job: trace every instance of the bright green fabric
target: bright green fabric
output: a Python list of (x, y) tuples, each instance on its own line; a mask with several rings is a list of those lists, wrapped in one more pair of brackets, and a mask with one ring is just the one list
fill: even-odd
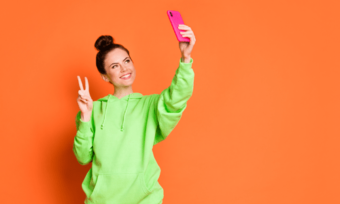
[(93, 107), (91, 120), (86, 122), (82, 121), (80, 117), (81, 112), (79, 111), (76, 116), (76, 122), (77, 132), (74, 138), (73, 149), (75, 155), (79, 163), (85, 165), (92, 161), (92, 166), (83, 180), (82, 187), (86, 195), (85, 204), (161, 204), (164, 196), (163, 189), (158, 182), (161, 170), (156, 161), (152, 150), (154, 145), (164, 140), (172, 131), (178, 123), (183, 113), (187, 106), (187, 102), (193, 93), (194, 76), (194, 72), (192, 68), (193, 58), (189, 63), (185, 63), (180, 60), (179, 65), (173, 78), (170, 86), (162, 91), (161, 94), (143, 95), (139, 93), (133, 93), (125, 96), (120, 99), (110, 94), (93, 102)]

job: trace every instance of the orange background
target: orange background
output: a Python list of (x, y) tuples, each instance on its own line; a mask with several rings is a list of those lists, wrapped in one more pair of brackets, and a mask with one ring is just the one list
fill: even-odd
[(1, 156), (1, 203), (69, 204), (83, 203), (85, 196), (81, 188), (81, 183), (91, 165), (81, 166), (77, 161), (72, 151), (73, 139), (76, 133), (75, 116), (79, 109), (76, 100), (79, 88), (77, 74), (84, 80), (85, 75), (89, 80), (91, 97), (95, 100), (114, 92), (113, 86), (102, 80), (95, 66), (95, 41), (101, 34), (111, 34), (116, 41), (129, 49), (137, 71), (137, 76), (132, 89), (145, 95), (159, 93), (169, 86), (178, 66), (180, 55), (178, 44), (165, 10), (177, 10), (181, 12), (185, 24), (191, 27), (197, 39), (192, 54), (195, 77), (194, 92), (180, 122), (167, 139), (155, 146), (153, 150), (161, 170), (159, 181), (164, 190), (164, 204), (211, 204), (230, 203), (235, 204), (340, 203), (340, 127), (340, 114), (339, 5), (338, 1), (197, 1), (192, 0), (152, 1), (65, 1), (21, 1), (2, 2), (1, 10), (1, 113), (2, 117)]

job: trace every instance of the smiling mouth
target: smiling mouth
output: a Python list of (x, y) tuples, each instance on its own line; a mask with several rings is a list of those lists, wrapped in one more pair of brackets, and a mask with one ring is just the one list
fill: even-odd
[(130, 72), (129, 74), (127, 74), (119, 78), (125, 79), (130, 78), (131, 74)]

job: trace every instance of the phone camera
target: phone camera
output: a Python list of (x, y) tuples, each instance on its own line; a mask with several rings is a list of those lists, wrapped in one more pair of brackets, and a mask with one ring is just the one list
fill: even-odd
[(171, 17), (173, 17), (172, 12), (170, 12)]

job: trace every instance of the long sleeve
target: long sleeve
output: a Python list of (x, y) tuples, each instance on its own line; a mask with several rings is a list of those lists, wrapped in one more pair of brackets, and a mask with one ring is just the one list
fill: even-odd
[(81, 165), (85, 165), (92, 161), (93, 155), (93, 139), (94, 133), (93, 126), (93, 122), (92, 117), (93, 119), (93, 114), (92, 112), (91, 120), (86, 122), (82, 121), (81, 118), (81, 111), (79, 111), (76, 116), (76, 124), (77, 132), (75, 138), (74, 136), (73, 151), (78, 161)]
[(179, 65), (173, 78), (170, 86), (162, 91), (161, 94), (155, 94), (156, 96), (154, 104), (158, 123), (156, 134), (154, 142), (154, 145), (164, 140), (168, 136), (178, 123), (181, 117), (183, 112), (187, 106), (187, 102), (191, 96), (193, 92), (194, 82), (194, 72), (192, 68), (193, 59), (191, 58), (189, 63), (185, 63), (180, 60)]

